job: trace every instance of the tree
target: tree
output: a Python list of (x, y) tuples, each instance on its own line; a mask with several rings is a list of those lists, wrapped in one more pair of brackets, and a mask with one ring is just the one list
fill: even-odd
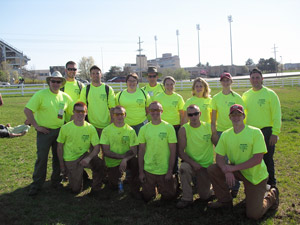
[(92, 56), (88, 56), (90, 57), (82, 57), (78, 64), (79, 73), (79, 77), (83, 79), (89, 79), (90, 77), (90, 71), (89, 71), (91, 67), (95, 64), (95, 62)]
[(271, 58), (265, 60), (264, 58), (261, 58), (258, 63), (257, 66), (259, 69), (265, 72), (276, 72), (277, 70), (277, 68), (279, 64), (275, 59)]
[(179, 69), (174, 70), (172, 69), (164, 69), (162, 72), (163, 77), (170, 76), (171, 76), (176, 80), (180, 80), (189, 79), (190, 75), (188, 72), (181, 68)]
[(107, 80), (114, 78), (112, 77), (120, 76), (122, 72), (120, 67), (115, 66), (111, 66), (110, 70), (108, 71), (110, 72), (105, 73), (104, 78), (105, 76), (105, 81), (109, 81)]
[(12, 69), (10, 65), (5, 61), (3, 61), (2, 63), (1, 61), (0, 68), (0, 81), (4, 81), (5, 82), (9, 81), (10, 73), (11, 69)]
[(252, 59), (250, 58), (246, 61), (245, 65), (248, 66), (254, 65), (254, 63)]

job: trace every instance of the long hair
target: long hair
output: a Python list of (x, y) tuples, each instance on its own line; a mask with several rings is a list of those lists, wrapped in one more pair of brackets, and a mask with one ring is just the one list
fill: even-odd
[(199, 77), (197, 78), (193, 81), (192, 90), (192, 95), (195, 96), (195, 86), (197, 82), (200, 82), (203, 86), (204, 88), (203, 97), (206, 98), (210, 97), (211, 88), (210, 90), (209, 85), (203, 78)]

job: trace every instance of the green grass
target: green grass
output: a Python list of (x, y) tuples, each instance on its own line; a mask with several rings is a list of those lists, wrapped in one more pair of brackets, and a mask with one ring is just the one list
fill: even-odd
[[(31, 178), (36, 157), (35, 137), (36, 133), (33, 128), (25, 137), (10, 139), (0, 139), (0, 224), (119, 224), (136, 224), (140, 225), (157, 224), (171, 225), (182, 224), (186, 225), (201, 224), (300, 224), (300, 145), (300, 87), (273, 88), (278, 94), (282, 105), (283, 123), (279, 141), (276, 147), (275, 159), (276, 171), (280, 193), (280, 205), (278, 211), (269, 211), (260, 221), (256, 222), (247, 219), (245, 215), (245, 206), (240, 202), (244, 199), (243, 186), (239, 193), (238, 198), (234, 200), (234, 207), (233, 212), (208, 210), (204, 203), (197, 202), (190, 208), (178, 210), (174, 207), (176, 202), (166, 203), (155, 200), (147, 204), (141, 201), (134, 200), (125, 192), (123, 196), (105, 189), (102, 197), (94, 198), (88, 196), (89, 188), (79, 195), (75, 196), (63, 190), (55, 190), (51, 188), (49, 182), (51, 171), (51, 155), (49, 158), (47, 180), (41, 193), (33, 198), (27, 196), (28, 186), (31, 182)], [(0, 123), (9, 123), (13, 126), (24, 123), (25, 118), (23, 112), (24, 106), (30, 97), (14, 97), (4, 96), (4, 105), (0, 107)], [(179, 92), (186, 100), (190, 95), (189, 91)], [(236, 89), (237, 93), (242, 93), (247, 89)], [(212, 95), (220, 90), (214, 89)], [(124, 190), (128, 190), (127, 184)]]

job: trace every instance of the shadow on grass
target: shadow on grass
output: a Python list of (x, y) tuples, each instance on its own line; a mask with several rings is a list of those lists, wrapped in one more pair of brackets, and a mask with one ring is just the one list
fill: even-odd
[(87, 189), (76, 196), (65, 189), (52, 189), (49, 182), (45, 182), (44, 187), (38, 195), (33, 197), (27, 196), (29, 187), (20, 188), (10, 193), (5, 193), (0, 196), (0, 224), (77, 224), (81, 225), (90, 224), (102, 224), (109, 225), (113, 224), (146, 225), (150, 224), (153, 225), (158, 224), (171, 225), (182, 224), (186, 225), (201, 224), (254, 224), (263, 223), (269, 218), (273, 217), (275, 212), (269, 212), (262, 220), (255, 222), (246, 218), (245, 213), (245, 205), (241, 203), (236, 204), (232, 211), (224, 210), (215, 210), (207, 209), (206, 204), (197, 200), (191, 207), (179, 210), (175, 208), (176, 201), (168, 202), (156, 200), (150, 202), (146, 204), (141, 200), (134, 199), (128, 194), (128, 187), (125, 185), (125, 193), (120, 194), (116, 191), (109, 190), (108, 188), (104, 188), (100, 195), (94, 196), (89, 195), (90, 189)]

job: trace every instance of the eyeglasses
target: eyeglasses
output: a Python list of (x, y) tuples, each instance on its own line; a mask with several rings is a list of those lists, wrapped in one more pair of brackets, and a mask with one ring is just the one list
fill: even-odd
[(163, 110), (159, 109), (149, 109), (150, 112), (161, 112)]
[(126, 114), (124, 113), (112, 113), (116, 116), (124, 116)]
[(68, 71), (77, 71), (77, 68), (67, 68)]
[(87, 111), (84, 110), (74, 110), (75, 113), (83, 114)]
[(187, 114), (189, 118), (190, 117), (197, 116), (201, 113), (200, 112), (197, 112), (193, 113), (189, 113)]
[(55, 83), (59, 84), (63, 82), (60, 80), (50, 80), (51, 83)]
[(156, 75), (148, 75), (148, 78), (156, 78), (158, 76)]

